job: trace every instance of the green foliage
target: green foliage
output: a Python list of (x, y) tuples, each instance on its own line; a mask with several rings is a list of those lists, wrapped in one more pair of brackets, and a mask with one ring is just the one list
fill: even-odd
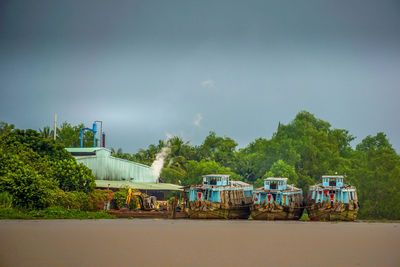
[(106, 202), (107, 203), (113, 199), (113, 192), (110, 190), (105, 190), (95, 189), (90, 195), (88, 203), (88, 210), (90, 211), (94, 211), (103, 210)]
[(54, 131), (49, 129), (51, 128), (48, 126), (44, 127), (43, 129), (39, 129), (39, 132), (42, 137), (46, 139), (50, 139), (54, 137)]
[[(307, 111), (300, 111), (292, 121), (286, 125), (279, 123), (276, 131), (270, 139), (262, 137), (255, 140), (243, 148), (237, 150), (237, 143), (229, 137), (220, 137), (211, 131), (202, 144), (194, 147), (176, 135), (165, 142), (161, 140), (156, 144), (152, 144), (134, 154), (124, 153), (122, 149), (112, 150), (114, 156), (149, 165), (155, 160), (156, 156), (164, 147), (168, 147), (169, 153), (165, 159), (160, 178), (166, 182), (185, 185), (200, 184), (202, 175), (213, 173), (230, 174), (233, 180), (241, 180), (251, 183), (256, 187), (262, 187), (264, 178), (269, 176), (276, 177), (288, 177), (290, 183), (306, 191), (310, 185), (320, 183), (322, 175), (331, 175), (336, 174), (345, 175), (345, 182), (356, 186), (361, 207), (359, 213), (359, 218), (383, 219), (400, 219), (400, 158), (383, 132), (373, 136), (367, 136), (354, 149), (350, 143), (356, 138), (344, 129), (335, 129), (327, 122), (317, 118)], [(87, 167), (76, 164), (71, 155), (65, 151), (64, 146), (73, 147), (79, 146), (79, 134), (83, 124), (76, 126), (64, 123), (58, 131), (58, 139), (62, 142), (50, 140), (51, 133), (50, 128), (43, 128), (40, 134), (32, 130), (16, 130), (13, 125), (0, 122), (0, 192), (7, 191), (12, 197), (12, 205), (25, 208), (42, 208), (59, 206), (69, 209), (92, 210), (98, 209), (107, 199), (106, 194), (98, 192), (93, 195), (94, 179)], [(118, 208), (124, 207), (128, 189), (122, 189), (114, 194), (113, 201)], [(91, 132), (85, 132), (85, 146), (93, 146), (93, 136)], [(131, 208), (135, 208), (135, 204), (131, 204)]]
[(128, 189), (126, 188), (121, 188), (121, 189), (115, 192), (114, 195), (114, 201), (116, 206), (115, 208), (119, 209), (125, 207), (126, 207), (126, 201), (128, 193)]
[(274, 177), (281, 177), (288, 178), (288, 182), (289, 184), (294, 183), (292, 184), (297, 184), (298, 180), (298, 176), (296, 173), (294, 166), (292, 166), (288, 164), (284, 161), (280, 159), (273, 164), (270, 169), (264, 176), (263, 178)]
[(0, 208), (0, 219), (114, 219), (117, 217), (104, 212), (98, 212), (82, 211), (75, 209), (69, 209), (69, 210), (61, 208), (56, 208), (48, 208), (41, 210), (24, 211), (16, 209), (10, 208)]
[(0, 147), (0, 191), (6, 191), (12, 195), (13, 201), (13, 206), (33, 209), (38, 208), (44, 208), (49, 206), (49, 197), (52, 191), (57, 187), (55, 181), (40, 174), (31, 166), (26, 164), (19, 159), (17, 155), (12, 155), (9, 153), (5, 153)]
[(32, 218), (53, 219), (112, 219), (116, 218), (116, 217), (107, 213), (103, 212), (81, 211), (76, 209), (70, 209), (56, 208), (52, 207), (54, 208), (49, 208), (42, 210), (33, 210), (28, 213), (28, 215), (34, 217)]
[(74, 159), (67, 159), (58, 161), (53, 164), (53, 176), (55, 180), (59, 182), (59, 186), (62, 190), (69, 191), (80, 191), (89, 192), (93, 190), (95, 186), (95, 178), (92, 173), (91, 170), (82, 164), (77, 164)]
[(1, 121), (0, 122), (0, 136), (6, 133), (12, 132), (14, 130), (15, 126), (13, 124), (9, 125), (8, 123)]
[[(80, 136), (81, 130), (82, 128), (86, 128), (84, 124), (82, 123), (78, 125), (74, 126), (66, 122), (65, 122), (61, 125), (60, 129), (57, 129), (57, 139), (67, 147), (80, 147)], [(83, 137), (83, 146), (86, 147), (93, 147), (93, 145), (94, 133), (90, 131), (85, 131)]]
[(12, 195), (12, 203), (14, 207), (30, 209), (42, 209), (47, 207), (60, 205), (59, 202), (63, 199), (60, 195), (62, 190), (69, 191), (82, 191), (87, 193), (92, 191), (94, 187), (94, 177), (89, 169), (82, 165), (78, 165), (73, 157), (67, 152), (62, 144), (56, 141), (47, 139), (34, 130), (26, 130), (12, 129), (14, 130), (4, 131), (0, 140), (0, 191), (5, 191)]
[(187, 170), (187, 175), (181, 184), (186, 185), (200, 184), (202, 181), (202, 175), (207, 174), (212, 174), (216, 173), (221, 174), (230, 174), (233, 180), (241, 178), (239, 176), (231, 171), (230, 168), (225, 167), (214, 161), (210, 161), (202, 160), (200, 162), (192, 160), (191, 160), (187, 162), (185, 166)]
[(357, 186), (357, 190), (361, 207), (359, 214), (360, 218), (375, 219), (387, 219), (398, 220), (400, 216), (400, 157), (391, 146), (383, 133), (378, 133), (375, 137), (368, 136), (358, 145), (353, 162), (353, 167), (350, 172), (349, 177), (352, 183)]
[(166, 143), (160, 141), (158, 145), (150, 145), (147, 150), (141, 150), (136, 154), (124, 157), (150, 165), (163, 146), (169, 146), (172, 150), (165, 162), (161, 177), (164, 181), (177, 184), (188, 185), (201, 183), (201, 176), (205, 174), (218, 173), (230, 173), (233, 178), (251, 183), (257, 188), (263, 186), (263, 178), (269, 176), (288, 177), (290, 183), (302, 189), (306, 193), (309, 186), (321, 182), (321, 176), (339, 174), (347, 176), (345, 182), (357, 186), (361, 207), (358, 218), (377, 218), (400, 219), (400, 194), (399, 155), (396, 153), (383, 133), (366, 137), (354, 150), (350, 143), (356, 138), (344, 129), (335, 129), (327, 122), (317, 118), (312, 114), (306, 111), (300, 111), (293, 120), (287, 125), (279, 123), (277, 130), (270, 139), (258, 138), (244, 148), (236, 150), (237, 143), (228, 137), (218, 137), (215, 132), (211, 132), (200, 146), (192, 146), (178, 137), (174, 137)]
[(306, 209), (304, 209), (302, 215), (300, 219), (302, 221), (310, 221), (310, 218), (309, 217)]
[(254, 183), (254, 188), (263, 188), (264, 186), (264, 178), (258, 178)]
[(180, 164), (176, 164), (175, 166), (171, 166), (163, 168), (161, 173), (160, 176), (165, 182), (175, 184), (180, 184), (186, 179), (187, 175), (187, 171), (185, 169), (184, 170)]
[(33, 219), (33, 217), (28, 214), (27, 213), (17, 209), (11, 208), (1, 208), (0, 206), (0, 219)]
[(233, 166), (235, 161), (235, 151), (237, 144), (235, 141), (228, 137), (218, 137), (215, 132), (211, 131), (199, 149), (198, 149), (202, 156), (202, 158), (210, 161), (214, 161), (224, 166)]
[[(117, 209), (126, 208), (126, 207), (132, 210), (135, 209), (137, 209), (138, 203), (139, 205), (139, 200), (137, 196), (133, 196), (131, 199), (128, 207), (126, 206), (126, 202), (129, 188), (125, 187), (127, 188), (122, 188), (114, 193), (113, 197), (114, 207), (115, 208)], [(147, 195), (143, 194), (143, 198), (144, 197)], [(135, 190), (132, 190), (132, 192), (135, 192)]]
[(9, 192), (5, 191), (4, 192), (0, 192), (0, 208), (11, 208), (12, 206), (12, 196)]

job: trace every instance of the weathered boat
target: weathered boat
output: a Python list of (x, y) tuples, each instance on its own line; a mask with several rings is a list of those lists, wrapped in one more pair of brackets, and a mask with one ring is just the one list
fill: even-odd
[(188, 216), (192, 219), (247, 219), (250, 214), (250, 206), (252, 202), (252, 194), (253, 186), (240, 181), (230, 181), (230, 175), (223, 175), (213, 174), (203, 176), (203, 180), (202, 185), (191, 186), (189, 191)]
[(334, 221), (336, 220), (355, 221), (359, 207), (358, 196), (357, 198), (356, 187), (343, 183), (344, 177), (342, 176), (322, 176), (322, 183), (316, 185), (310, 186), (306, 200), (307, 211), (310, 219), (314, 221)]
[(251, 207), (251, 217), (256, 220), (298, 220), (301, 216), (304, 209), (303, 205), (302, 190), (293, 186), (287, 184), (287, 178), (276, 178), (270, 177), (265, 179), (264, 180), (264, 186), (265, 187), (253, 190), (253, 204)]

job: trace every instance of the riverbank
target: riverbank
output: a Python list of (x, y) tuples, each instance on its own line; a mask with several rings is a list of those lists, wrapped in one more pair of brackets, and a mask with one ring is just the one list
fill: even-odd
[(12, 208), (0, 208), (0, 219), (19, 219), (24, 220), (47, 219), (114, 219), (118, 217), (104, 212), (82, 211), (74, 209), (54, 208), (49, 208), (41, 210), (24, 211)]
[(0, 220), (0, 256), (1, 266), (166, 266), (263, 266), (271, 264), (282, 266), (400, 266), (400, 256), (398, 252), (400, 245), (400, 223), (339, 222), (335, 223), (305, 222), (223, 221), (195, 220), (165, 220), (145, 219), (123, 220)]

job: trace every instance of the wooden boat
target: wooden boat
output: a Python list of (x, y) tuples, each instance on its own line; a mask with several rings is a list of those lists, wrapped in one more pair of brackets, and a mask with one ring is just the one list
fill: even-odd
[(343, 183), (344, 176), (322, 176), (322, 183), (316, 185), (310, 186), (306, 200), (307, 211), (310, 220), (317, 221), (332, 221), (336, 220), (355, 221), (359, 207), (358, 196), (357, 198), (356, 187), (349, 185)]
[(301, 216), (304, 209), (303, 205), (302, 190), (291, 185), (287, 185), (287, 178), (277, 178), (271, 177), (264, 180), (264, 186), (265, 187), (253, 190), (253, 204), (251, 207), (251, 217), (256, 220), (298, 220)]
[(230, 175), (225, 175), (214, 174), (203, 176), (203, 180), (202, 185), (195, 186), (191, 186), (189, 192), (188, 215), (191, 219), (247, 219), (250, 214), (250, 206), (252, 202), (252, 192), (253, 186), (240, 181), (230, 181)]
[(171, 211), (151, 210), (136, 210), (122, 209), (120, 210), (110, 210), (106, 212), (109, 214), (114, 215), (118, 218), (147, 218), (154, 219), (158, 218), (169, 219), (183, 219), (187, 218), (187, 214), (184, 212), (176, 212), (173, 216)]

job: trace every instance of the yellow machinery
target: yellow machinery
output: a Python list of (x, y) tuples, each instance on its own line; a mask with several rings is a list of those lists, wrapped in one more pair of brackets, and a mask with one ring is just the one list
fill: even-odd
[(158, 208), (156, 197), (152, 196), (150, 196), (144, 197), (142, 193), (139, 191), (137, 191), (133, 192), (131, 188), (129, 188), (127, 197), (126, 202), (127, 207), (129, 207), (130, 202), (132, 198), (133, 197), (137, 197), (138, 201), (139, 199), (137, 209), (146, 210), (154, 210)]

